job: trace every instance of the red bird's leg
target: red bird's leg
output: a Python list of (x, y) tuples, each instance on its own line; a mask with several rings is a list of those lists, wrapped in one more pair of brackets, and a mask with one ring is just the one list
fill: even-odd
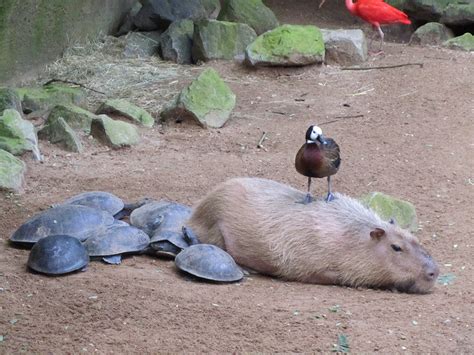
[(382, 30), (381, 29), (380, 25), (377, 25), (376, 27), (381, 39), (380, 49), (380, 53), (383, 53), (383, 49), (381, 48), (383, 48), (384, 40), (384, 34)]

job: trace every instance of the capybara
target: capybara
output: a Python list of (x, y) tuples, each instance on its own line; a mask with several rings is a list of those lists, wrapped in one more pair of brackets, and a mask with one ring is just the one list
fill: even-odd
[(417, 293), (427, 293), (432, 290), (439, 273), (438, 265), (412, 234), (392, 223), (383, 221), (378, 215), (354, 199), (342, 194), (335, 194), (336, 199), (330, 202), (319, 200), (306, 205), (297, 202), (304, 200), (304, 193), (286, 185), (274, 181), (257, 178), (235, 178), (219, 185), (195, 207), (188, 225), (194, 230), (201, 242), (214, 244), (226, 250), (238, 264), (261, 273), (301, 282), (394, 289), (404, 292)]

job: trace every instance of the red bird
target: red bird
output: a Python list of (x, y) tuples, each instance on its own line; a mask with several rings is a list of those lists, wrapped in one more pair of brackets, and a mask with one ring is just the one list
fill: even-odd
[(350, 13), (359, 17), (373, 26), (373, 28), (377, 30), (381, 39), (380, 51), (382, 51), (384, 36), (384, 34), (380, 26), (382, 25), (398, 23), (407, 24), (411, 24), (411, 22), (408, 18), (407, 14), (395, 8), (381, 0), (359, 0), (355, 3), (350, 0), (345, 0), (346, 6)]

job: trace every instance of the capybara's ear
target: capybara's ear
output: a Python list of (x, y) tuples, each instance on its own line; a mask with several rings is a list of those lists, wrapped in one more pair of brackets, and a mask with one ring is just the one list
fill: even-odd
[(371, 239), (372, 238), (378, 240), (379, 240), (384, 236), (386, 235), (386, 231), (380, 228), (376, 228), (370, 232)]

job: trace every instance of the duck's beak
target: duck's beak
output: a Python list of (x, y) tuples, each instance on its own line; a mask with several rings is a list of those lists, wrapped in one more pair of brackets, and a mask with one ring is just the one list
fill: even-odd
[(320, 143), (324, 145), (328, 143), (327, 142), (322, 134), (318, 135), (317, 139)]

